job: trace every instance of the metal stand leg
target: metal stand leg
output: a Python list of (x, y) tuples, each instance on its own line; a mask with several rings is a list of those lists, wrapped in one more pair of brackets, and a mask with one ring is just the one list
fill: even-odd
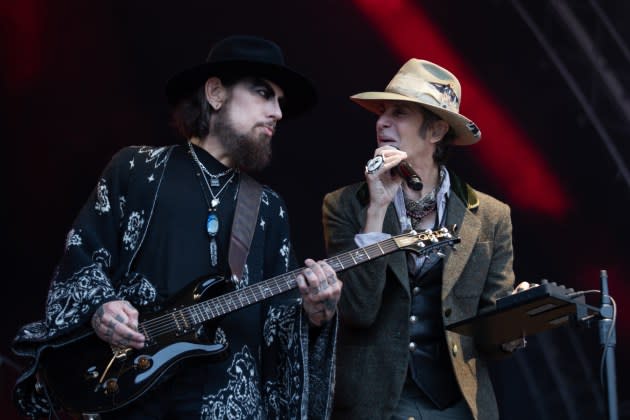
[(606, 270), (600, 270), (601, 292), (601, 302), (599, 326), (600, 343), (604, 351), (603, 358), (603, 363), (605, 364), (606, 384), (606, 390), (608, 401), (608, 415), (609, 420), (618, 420), (617, 392), (616, 385), (616, 371), (615, 352), (616, 338), (614, 326), (614, 313), (612, 304), (612, 300), (608, 293), (608, 282)]

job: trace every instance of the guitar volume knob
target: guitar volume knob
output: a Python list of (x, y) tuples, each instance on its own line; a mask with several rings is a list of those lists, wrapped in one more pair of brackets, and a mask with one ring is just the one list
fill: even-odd
[(138, 357), (135, 364), (137, 368), (141, 370), (145, 370), (149, 369), (152, 365), (152, 360), (150, 357), (146, 356), (142, 356)]
[(106, 395), (107, 394), (113, 394), (118, 392), (119, 391), (119, 387), (116, 378), (111, 378), (106, 381), (104, 385)]

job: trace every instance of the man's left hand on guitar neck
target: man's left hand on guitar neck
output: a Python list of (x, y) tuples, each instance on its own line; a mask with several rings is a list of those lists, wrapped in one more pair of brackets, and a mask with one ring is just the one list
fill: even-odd
[(342, 286), (342, 282), (338, 279), (335, 272), (329, 264), (324, 261), (320, 261), (316, 262), (310, 258), (304, 261), (306, 266), (301, 274), (297, 276), (297, 282), (302, 298), (304, 311), (306, 312), (312, 325), (321, 326), (331, 319), (336, 312), (337, 304), (340, 298)]

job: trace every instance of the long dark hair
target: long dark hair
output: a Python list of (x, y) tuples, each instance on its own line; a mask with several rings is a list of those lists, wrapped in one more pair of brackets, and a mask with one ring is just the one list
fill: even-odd
[[(188, 95), (183, 97), (173, 108), (171, 114), (171, 124), (178, 134), (187, 139), (192, 137), (203, 138), (208, 135), (210, 126), (210, 117), (212, 113), (216, 112), (209, 104), (206, 98), (205, 83), (199, 87)], [(238, 82), (244, 76), (236, 75), (223, 75), (219, 77), (224, 87), (229, 88)]]

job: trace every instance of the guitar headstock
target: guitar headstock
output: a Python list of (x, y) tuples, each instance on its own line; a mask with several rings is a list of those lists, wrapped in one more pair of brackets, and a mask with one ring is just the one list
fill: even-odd
[(456, 224), (448, 227), (444, 227), (434, 230), (428, 230), (417, 232), (413, 230), (396, 236), (392, 238), (396, 243), (399, 249), (409, 250), (420, 255), (424, 255), (430, 252), (436, 252), (447, 246), (452, 246), (462, 240), (459, 237), (455, 236)]

